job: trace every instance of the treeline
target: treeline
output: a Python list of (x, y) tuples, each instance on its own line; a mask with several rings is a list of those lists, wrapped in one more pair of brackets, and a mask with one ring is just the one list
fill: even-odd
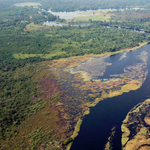
[[(62, 0), (64, 1), (54, 0), (56, 1), (41, 0), (41, 2), (46, 9), (50, 9), (46, 6), (51, 6), (53, 11), (69, 11), (84, 10), (82, 11), (89, 10), (106, 9), (116, 9), (125, 8), (140, 7), (146, 7), (146, 8), (150, 7), (150, 4), (148, 0), (128, 0), (124, 1), (118, 0), (104, 0), (106, 1), (100, 0), (81, 0), (83, 1), (77, 0), (76, 1), (70, 0)], [(48, 5), (45, 5), (46, 4)]]
[[(105, 9), (118, 9), (123, 8), (140, 7), (149, 8), (150, 6), (149, 0), (128, 0), (124, 1), (120, 0), (104, 0), (106, 1), (100, 0), (81, 0), (83, 1), (78, 0), (74, 1), (75, 0), (61, 0), (63, 1), (57, 0), (50, 0), (52, 1), (46, 0), (31, 0), (31, 2), (37, 2), (42, 4), (42, 6), (41, 7), (47, 10), (51, 8), (54, 11), (67, 11), (84, 10), (88, 10)], [(10, 5), (17, 3), (29, 2), (29, 0), (5, 0), (6, 2), (6, 3), (2, 0), (0, 0), (1, 5), (12, 4)]]
[(150, 33), (150, 9), (142, 10), (138, 9), (140, 10), (125, 10), (121, 11), (123, 10), (111, 11), (107, 13), (112, 13), (113, 15), (110, 20), (112, 20), (107, 24), (114, 25), (118, 25), (130, 28), (131, 29), (135, 29), (149, 31)]
[(132, 10), (126, 9), (128, 10), (121, 10), (109, 11), (106, 13), (111, 14), (111, 19), (110, 17), (109, 21), (93, 21), (90, 18), (88, 22), (81, 22), (83, 21), (75, 22), (70, 22), (70, 25), (83, 24), (83, 23), (88, 24), (88, 23), (97, 26), (101, 26), (110, 27), (121, 28), (119, 27), (129, 30), (136, 30), (140, 32), (140, 31), (144, 31), (149, 34), (150, 32), (150, 9), (144, 9)]

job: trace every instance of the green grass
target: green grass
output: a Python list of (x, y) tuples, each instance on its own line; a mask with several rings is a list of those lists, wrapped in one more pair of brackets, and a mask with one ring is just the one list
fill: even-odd
[[(75, 17), (74, 20), (77, 21), (89, 21), (89, 19), (92, 19), (92, 21), (102, 21), (106, 20), (106, 17), (94, 15), (92, 16), (85, 16)], [(108, 18), (107, 19), (108, 21)]]
[(17, 59), (24, 59), (34, 57), (38, 57), (48, 59), (50, 59), (55, 56), (62, 56), (60, 55), (67, 53), (65, 52), (54, 52), (56, 53), (48, 54), (20, 54), (22, 53), (17, 54), (13, 54), (13, 57)]
[(88, 108), (89, 109), (85, 111), (83, 115), (84, 116), (90, 114), (90, 109)]
[(80, 127), (82, 123), (82, 119), (79, 119), (75, 127), (75, 129), (72, 136), (71, 136), (73, 139), (78, 136), (78, 132), (80, 131)]
[(85, 71), (80, 71), (74, 72), (71, 68), (71, 72), (72, 74), (79, 73), (80, 73), (82, 77), (84, 80), (85, 81), (90, 81), (92, 77)]
[(103, 20), (108, 21), (109, 21), (111, 16), (110, 13), (109, 15), (107, 10), (101, 10), (103, 11), (96, 10), (98, 11), (90, 11), (82, 12), (79, 14), (86, 15), (90, 15), (88, 16), (81, 16), (73, 18), (75, 22), (76, 21), (89, 21), (89, 19), (92, 19), (92, 21), (105, 21)]
[(43, 28), (45, 26), (41, 26), (37, 24), (34, 24), (33, 22), (27, 25), (26, 26), (25, 32), (26, 31), (31, 31), (36, 30), (40, 28)]
[[(82, 123), (82, 119), (79, 119), (75, 127), (75, 129), (72, 136), (70, 137), (72, 140), (76, 137), (78, 136), (78, 132), (80, 131), (80, 127)], [(70, 149), (72, 145), (73, 141), (71, 141), (71, 143), (70, 141), (66, 147), (66, 150), (70, 150)]]
[(137, 90), (139, 87), (137, 85), (133, 84), (129, 84), (122, 86), (121, 91), (124, 92), (129, 92), (131, 90)]

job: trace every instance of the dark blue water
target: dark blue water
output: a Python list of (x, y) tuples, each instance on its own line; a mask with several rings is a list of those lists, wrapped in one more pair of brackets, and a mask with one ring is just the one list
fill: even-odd
[[(108, 63), (112, 63), (112, 65), (108, 66), (107, 67), (103, 76), (100, 76), (96, 78), (98, 79), (107, 79), (111, 78), (110, 75), (119, 74), (124, 73), (124, 68), (130, 66), (134, 65), (135, 63), (139, 63), (143, 62), (136, 56), (140, 55), (140, 53), (144, 50), (140, 49), (139, 50), (131, 51), (127, 52), (129, 53), (124, 52), (110, 56), (105, 59), (106, 62)], [(119, 60), (120, 58), (123, 54), (124, 53), (126, 53), (126, 57), (121, 60)]]
[[(79, 134), (75, 139), (71, 148), (71, 150), (100, 150), (104, 149), (104, 147), (107, 141), (111, 131), (112, 127), (116, 126), (116, 132), (114, 138), (112, 142), (113, 146), (113, 150), (121, 150), (122, 145), (121, 144), (121, 135), (122, 137), (121, 126), (122, 122), (125, 118), (127, 114), (134, 106), (140, 102), (142, 102), (148, 98), (150, 98), (150, 72), (149, 72), (145, 81), (141, 87), (141, 88), (135, 91), (130, 91), (129, 93), (125, 93), (120, 96), (106, 99), (102, 101), (101, 101), (94, 107), (90, 109), (90, 114), (84, 118), (81, 127)], [(147, 68), (150, 69), (150, 44), (148, 44), (139, 49), (135, 51), (129, 52), (124, 63), (121, 64), (118, 60), (118, 59), (117, 55), (111, 57), (106, 60), (107, 61), (112, 63), (112, 65), (107, 67), (106, 70), (105, 74), (109, 74), (114, 72), (115, 69), (115, 73), (121, 72), (122, 68), (121, 65), (126, 66), (130, 64), (137, 63), (139, 60), (134, 57), (138, 55), (143, 51), (149, 52), (148, 53), (148, 64)]]

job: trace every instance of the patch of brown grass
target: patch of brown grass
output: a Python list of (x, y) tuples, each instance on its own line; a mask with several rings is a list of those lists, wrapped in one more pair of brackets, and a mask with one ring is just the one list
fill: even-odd
[(57, 83), (56, 84), (56, 80), (53, 78), (42, 78), (40, 82), (37, 84), (41, 86), (41, 87), (40, 91), (45, 99), (48, 99), (59, 93), (61, 90)]
[(142, 13), (144, 14), (132, 14), (135, 16), (139, 17), (146, 18), (150, 17), (150, 14), (146, 14)]

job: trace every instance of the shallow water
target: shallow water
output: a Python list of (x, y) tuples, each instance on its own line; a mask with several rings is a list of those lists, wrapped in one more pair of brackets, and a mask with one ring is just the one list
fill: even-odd
[(55, 22), (50, 21), (46, 21), (46, 23), (45, 21), (43, 25), (50, 26), (60, 26), (60, 27), (64, 26), (68, 26), (68, 24), (55, 23)]

